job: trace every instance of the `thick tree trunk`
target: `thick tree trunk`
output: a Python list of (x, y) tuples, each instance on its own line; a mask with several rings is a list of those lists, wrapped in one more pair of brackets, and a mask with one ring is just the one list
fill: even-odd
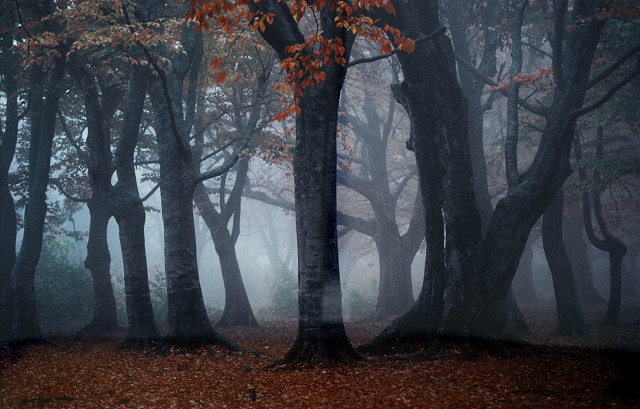
[(561, 334), (573, 336), (585, 335), (586, 331), (571, 264), (567, 255), (565, 248), (562, 229), (564, 213), (564, 195), (561, 189), (556, 195), (544, 214), (543, 223), (543, 245), (548, 264), (551, 271), (557, 309), (558, 327), (556, 331)]
[(534, 237), (540, 237), (532, 232), (529, 237), (526, 245), (520, 260), (518, 266), (512, 285), (512, 289), (517, 300), (524, 303), (532, 303), (538, 301), (533, 282), (533, 271), (532, 267), (533, 255), (533, 244), (535, 241)]
[(375, 312), (373, 318), (374, 321), (380, 321), (404, 313), (413, 303), (413, 292), (411, 278), (411, 265), (416, 252), (409, 248), (404, 247), (399, 235), (394, 235), (391, 233), (387, 235), (380, 235), (375, 238), (379, 259), (380, 272), (379, 291)]
[(574, 274), (579, 298), (584, 303), (604, 303), (607, 301), (595, 291), (591, 266), (587, 254), (587, 244), (583, 238), (583, 230), (584, 224), (581, 215), (568, 215), (563, 221), (566, 252), (569, 257)]
[(92, 321), (83, 329), (83, 333), (94, 334), (107, 333), (118, 329), (117, 315), (115, 299), (111, 281), (110, 267), (111, 259), (107, 241), (107, 228), (111, 215), (102, 197), (94, 192), (88, 203), (90, 215), (90, 225), (87, 246), (87, 255), (83, 264), (91, 273), (93, 282), (94, 308)]
[(146, 214), (140, 197), (133, 163), (145, 98), (147, 82), (147, 75), (142, 68), (134, 68), (130, 78), (130, 87), (124, 111), (122, 127), (115, 155), (115, 167), (118, 178), (116, 186), (109, 190), (106, 201), (119, 227), (119, 236), (123, 262), (128, 328), (125, 345), (147, 346), (160, 336), (155, 320), (151, 302), (148, 275), (144, 229)]
[[(184, 136), (175, 134), (176, 129), (172, 129), (169, 107), (160, 81), (155, 81), (149, 92), (154, 107), (156, 136), (159, 148), (162, 214), (164, 233), (165, 270), (167, 286), (168, 324), (169, 329), (165, 340), (167, 344), (190, 346), (210, 343), (215, 344), (222, 344), (231, 348), (238, 348), (217, 334), (208, 318), (199, 281), (195, 229), (193, 215), (193, 198), (195, 182), (191, 169), (191, 158), (189, 152), (184, 151)], [(176, 102), (180, 99), (173, 84), (170, 88)], [(181, 118), (174, 110), (173, 114), (176, 121)], [(178, 148), (178, 142), (182, 144), (182, 148)]]
[(65, 71), (65, 63), (64, 58), (56, 58), (50, 74), (48, 89), (40, 112), (32, 112), (32, 116), (39, 116), (40, 126), (31, 129), (38, 135), (32, 135), (31, 142), (37, 144), (35, 162), (31, 162), (30, 157), (31, 181), (29, 188), (29, 199), (26, 206), (24, 218), (24, 233), (21, 247), (12, 271), (15, 294), (15, 319), (13, 325), (11, 338), (24, 343), (41, 340), (41, 333), (36, 311), (34, 284), (35, 271), (40, 257), (42, 246), (45, 219), (47, 210), (46, 193), (48, 184), (52, 145), (55, 131), (56, 115), (58, 103), (62, 90), (62, 81)]

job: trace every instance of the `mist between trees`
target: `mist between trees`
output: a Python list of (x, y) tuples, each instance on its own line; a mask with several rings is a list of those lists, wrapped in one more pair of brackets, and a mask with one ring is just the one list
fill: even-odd
[[(640, 57), (639, 7), (630, 2), (447, 1), (279, 3), (273, 0), (160, 3), (145, 1), (86, 2), (9, 2), (2, 8), (0, 53), (2, 135), (0, 177), (1, 203), (0, 338), (29, 344), (60, 333), (94, 336), (122, 335), (124, 347), (191, 348), (216, 344), (235, 351), (240, 347), (217, 332), (216, 327), (259, 326), (262, 320), (298, 320), (298, 337), (279, 365), (361, 361), (365, 354), (423, 353), (439, 358), (442, 342), (460, 342), (468, 348), (478, 339), (499, 345), (531, 333), (539, 311), (554, 311), (558, 332), (572, 337), (587, 334), (594, 316), (605, 325), (635, 322), (640, 292), (638, 112)], [(379, 336), (355, 350), (344, 331), (344, 320), (390, 323)]]

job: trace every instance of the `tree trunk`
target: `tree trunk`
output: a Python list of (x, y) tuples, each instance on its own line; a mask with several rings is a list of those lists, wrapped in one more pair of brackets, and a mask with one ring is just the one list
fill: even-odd
[(586, 331), (583, 319), (582, 311), (579, 301), (571, 264), (567, 255), (564, 243), (562, 225), (564, 214), (564, 195), (562, 189), (555, 197), (545, 212), (543, 222), (543, 246), (552, 277), (557, 308), (558, 327), (556, 332), (564, 335), (577, 336), (584, 335)]
[[(190, 347), (208, 343), (221, 344), (235, 349), (236, 347), (217, 334), (208, 318), (199, 281), (195, 229), (193, 215), (193, 198), (195, 182), (191, 169), (191, 158), (189, 152), (184, 151), (185, 139), (181, 134), (175, 134), (176, 129), (172, 128), (170, 115), (174, 115), (174, 120), (178, 121), (182, 117), (169, 109), (163, 84), (155, 80), (149, 92), (154, 109), (156, 136), (159, 148), (162, 214), (164, 233), (165, 270), (167, 287), (168, 323), (169, 330), (165, 340), (166, 344), (182, 345)], [(173, 81), (168, 90), (173, 96), (172, 101), (181, 101), (176, 91), (177, 86)], [(182, 144), (180, 149), (178, 143)]]
[(115, 154), (115, 167), (119, 181), (108, 193), (106, 202), (118, 225), (123, 264), (128, 326), (128, 331), (124, 345), (147, 346), (160, 337), (155, 320), (150, 295), (144, 230), (146, 214), (139, 194), (134, 166), (134, 153), (137, 143), (147, 84), (147, 75), (143, 68), (134, 68), (130, 77), (130, 86), (124, 110), (122, 126)]
[(93, 319), (81, 332), (90, 334), (107, 333), (118, 329), (117, 315), (115, 299), (111, 281), (110, 267), (111, 259), (107, 241), (107, 228), (111, 215), (101, 195), (94, 193), (88, 203), (90, 215), (90, 225), (87, 246), (87, 255), (83, 265), (91, 272), (93, 283), (94, 305)]
[(574, 274), (579, 298), (583, 303), (604, 303), (607, 301), (596, 292), (593, 281), (593, 277), (590, 263), (587, 254), (587, 244), (584, 240), (582, 235), (584, 224), (580, 215), (570, 215), (564, 218), (564, 233), (566, 250), (569, 257)]
[[(1, 85), (6, 97), (4, 133), (0, 130), (2, 141), (0, 148), (0, 342), (9, 337), (14, 317), (14, 297), (11, 273), (16, 257), (16, 246), (17, 220), (14, 200), (10, 192), (8, 176), (13, 159), (17, 142), (19, 118), (18, 116), (17, 61), (12, 51), (12, 45), (13, 37), (6, 32), (0, 41), (3, 77)], [(12, 13), (7, 13), (8, 18), (13, 18)]]
[[(599, 249), (609, 253), (610, 267), (610, 292), (608, 306), (603, 321), (603, 325), (616, 325), (620, 309), (621, 299), (621, 270), (623, 258), (628, 250), (622, 241), (610, 232), (603, 216), (600, 196), (601, 192), (597, 191), (593, 193), (593, 207), (595, 217), (602, 234), (603, 240), (596, 236), (593, 226), (591, 211), (591, 195), (587, 192), (583, 193), (582, 197), (583, 207), (583, 219), (587, 235), (591, 243)], [(603, 147), (603, 129), (600, 125), (597, 130), (596, 151), (596, 159), (601, 159)], [(579, 138), (576, 138), (574, 143), (576, 160), (581, 162), (582, 156)], [(597, 167), (594, 171), (593, 179), (596, 184), (600, 182), (600, 175)], [(579, 172), (581, 181), (586, 181), (586, 170), (580, 167)]]
[[(423, 292), (414, 307), (387, 327), (381, 335), (365, 346), (369, 352), (382, 353), (423, 345), (433, 334), (466, 338), (480, 337), (495, 340), (509, 334), (509, 327), (500, 311), (509, 296), (511, 283), (531, 229), (553, 198), (570, 172), (569, 156), (577, 115), (573, 111), (582, 106), (593, 57), (603, 26), (603, 21), (593, 20), (575, 30), (571, 35), (572, 52), (565, 61), (572, 79), (554, 89), (554, 103), (549, 113), (544, 113), (548, 120), (534, 161), (525, 174), (517, 176), (507, 195), (498, 202), (483, 240), (480, 214), (476, 205), (468, 137), (467, 104), (457, 81), (457, 72), (450, 43), (441, 36), (416, 45), (413, 54), (398, 53), (404, 76), (399, 92), (412, 124), (412, 137), (423, 193), (427, 231), (428, 254)], [(389, 21), (411, 39), (439, 32), (438, 1), (405, 2), (395, 7), (396, 15)], [(591, 15), (605, 2), (579, 2), (573, 7), (572, 18)], [(441, 216), (447, 233), (430, 231), (429, 224), (437, 226)], [(429, 253), (429, 243), (433, 246), (433, 259)]]
[[(197, 207), (211, 234), (220, 263), (225, 293), (225, 304), (223, 314), (216, 326), (221, 327), (243, 326), (254, 327), (258, 325), (251, 308), (241, 274), (235, 250), (235, 243), (220, 215), (215, 209), (213, 204), (206, 193), (203, 184), (196, 186), (194, 198)], [(236, 192), (239, 195), (243, 188), (239, 186)], [(249, 164), (245, 164), (245, 176)], [(238, 180), (244, 178), (236, 178), (236, 184)]]
[(243, 326), (252, 327), (257, 327), (258, 325), (251, 308), (242, 278), (235, 250), (235, 246), (230, 235), (223, 225), (216, 232), (214, 236), (214, 241), (216, 252), (219, 257), (225, 291), (225, 304), (223, 314), (216, 326), (221, 327)]
[(516, 299), (524, 303), (532, 303), (538, 301), (533, 282), (533, 271), (532, 267), (533, 255), (533, 245), (535, 241), (534, 237), (538, 237), (538, 235), (532, 232), (529, 237), (526, 245), (518, 265), (512, 286)]
[(15, 294), (15, 319), (13, 325), (11, 339), (22, 342), (38, 342), (42, 337), (36, 311), (34, 284), (34, 278), (42, 247), (45, 219), (47, 210), (46, 193), (48, 184), (52, 145), (55, 131), (56, 115), (59, 98), (63, 90), (61, 86), (65, 71), (65, 58), (54, 58), (54, 65), (51, 69), (48, 87), (41, 112), (32, 112), (33, 116), (40, 115), (40, 123), (38, 127), (32, 128), (32, 132), (38, 132), (37, 136), (32, 133), (31, 142), (37, 144), (35, 161), (33, 164), (30, 157), (31, 181), (29, 188), (29, 199), (26, 206), (24, 218), (24, 233), (21, 247), (12, 271)]
[(391, 234), (383, 235), (376, 236), (376, 245), (378, 250), (380, 271), (379, 293), (373, 320), (378, 321), (384, 320), (390, 317), (402, 314), (413, 304), (413, 292), (411, 278), (411, 265), (416, 252), (409, 248), (402, 246), (402, 242), (400, 236)]

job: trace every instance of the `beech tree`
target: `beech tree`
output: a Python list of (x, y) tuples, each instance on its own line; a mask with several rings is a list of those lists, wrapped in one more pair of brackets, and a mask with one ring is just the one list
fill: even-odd
[(4, 117), (0, 120), (2, 124), (0, 128), (0, 290), (0, 340), (7, 338), (11, 330), (14, 314), (14, 298), (11, 274), (16, 255), (16, 243), (17, 223), (15, 205), (9, 186), (9, 172), (14, 156), (18, 135), (18, 128), (21, 119), (24, 115), (20, 112), (20, 102), (19, 60), (13, 42), (18, 40), (15, 30), (16, 12), (14, 8), (6, 7), (0, 18), (0, 28), (4, 31), (0, 40), (0, 89), (5, 99), (4, 110)]
[[(424, 223), (422, 205), (417, 192), (415, 200), (407, 199), (406, 188), (417, 172), (409, 167), (399, 170), (391, 168), (396, 164), (390, 159), (392, 139), (397, 127), (396, 102), (390, 97), (385, 117), (381, 118), (371, 91), (365, 90), (363, 115), (359, 115), (353, 110), (346, 110), (344, 120), (353, 131), (358, 143), (353, 156), (344, 151), (339, 153), (340, 165), (338, 171), (338, 183), (356, 192), (367, 200), (373, 211), (373, 217), (367, 219), (348, 213), (349, 204), (345, 204), (346, 209), (338, 213), (338, 223), (373, 238), (378, 253), (380, 272), (378, 299), (372, 320), (381, 320), (403, 313), (414, 303), (411, 277), (411, 265), (424, 237)], [(403, 205), (407, 206), (406, 202), (410, 202), (407, 220), (408, 228), (402, 233), (399, 224), (405, 222), (398, 213)], [(357, 167), (359, 171), (349, 171), (349, 167)], [(404, 161), (400, 159), (394, 162)]]
[[(52, 144), (55, 131), (57, 106), (63, 91), (66, 64), (64, 46), (52, 41), (43, 46), (52, 48), (50, 58), (45, 57), (38, 61), (34, 60), (28, 72), (30, 90), (28, 98), (30, 123), (29, 166), (29, 186), (28, 200), (25, 211), (23, 240), (12, 270), (15, 302), (15, 310), (11, 338), (20, 342), (38, 342), (42, 337), (36, 311), (34, 287), (34, 277), (42, 246), (45, 219), (47, 210), (46, 197), (51, 159)], [(31, 10), (30, 18), (34, 21), (40, 21), (45, 17), (51, 16), (56, 11), (56, 5), (52, 1), (38, 2)], [(37, 31), (46, 35), (58, 31), (57, 22), (51, 19), (45, 19)], [(35, 47), (34, 43), (29, 44)]]
[[(571, 171), (569, 160), (576, 120), (582, 115), (601, 106), (619, 89), (640, 73), (639, 69), (631, 69), (609, 90), (584, 104), (587, 90), (620, 67), (619, 59), (592, 76), (591, 67), (605, 20), (598, 14), (608, 6), (604, 1), (576, 2), (570, 10), (567, 2), (553, 2), (552, 45), (554, 86), (552, 105), (546, 106), (532, 105), (520, 98), (515, 85), (508, 88), (510, 110), (505, 157), (509, 191), (498, 202), (483, 239), (480, 215), (475, 204), (472, 170), (468, 142), (468, 122), (466, 101), (458, 84), (451, 46), (444, 36), (427, 43), (416, 44), (414, 53), (397, 52), (405, 78), (397, 89), (398, 98), (408, 111), (412, 122), (412, 139), (421, 180), (427, 230), (427, 259), (422, 292), (414, 307), (387, 327), (380, 336), (364, 346), (362, 350), (377, 353), (414, 350), (419, 347), (432, 346), (433, 337), (439, 335), (496, 337), (505, 335), (505, 316), (497, 312), (507, 294), (531, 228), (551, 202)], [(386, 17), (412, 39), (435, 32), (440, 28), (437, 1), (408, 2), (396, 8), (396, 15)], [(540, 114), (546, 121), (535, 157), (529, 168), (521, 173), (517, 166), (517, 119), (518, 105)], [(527, 3), (517, 2), (514, 26), (517, 35)], [(619, 57), (624, 61), (630, 57), (626, 54)], [(478, 78), (487, 78), (476, 70)]]

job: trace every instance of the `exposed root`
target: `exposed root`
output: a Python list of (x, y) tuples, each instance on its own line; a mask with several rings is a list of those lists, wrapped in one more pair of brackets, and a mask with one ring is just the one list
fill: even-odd
[(277, 368), (286, 369), (293, 369), (299, 366), (304, 365), (311, 367), (318, 364), (323, 364), (327, 366), (334, 364), (344, 364), (348, 366), (353, 366), (368, 360), (365, 356), (356, 351), (351, 345), (344, 331), (337, 333), (323, 334), (320, 336), (315, 336), (307, 334), (307, 339), (303, 341), (300, 333), (294, 344), (283, 359), (277, 361), (268, 366), (269, 369)]
[(252, 313), (242, 316), (234, 317), (230, 314), (223, 313), (222, 317), (220, 319), (215, 326), (217, 328), (223, 328), (244, 327), (255, 328), (259, 327), (259, 325)]
[(160, 341), (159, 338), (153, 337), (127, 337), (118, 347), (117, 349), (125, 349), (144, 350), (148, 350), (154, 347)]

